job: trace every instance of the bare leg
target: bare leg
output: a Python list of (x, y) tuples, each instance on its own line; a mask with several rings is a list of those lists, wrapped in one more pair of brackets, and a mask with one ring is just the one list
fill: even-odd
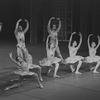
[(22, 59), (23, 57), (23, 52), (21, 48), (22, 47), (17, 47), (17, 56), (21, 57)]
[(75, 72), (75, 74), (81, 74), (79, 71), (80, 68), (82, 64), (82, 63), (81, 59), (78, 63), (77, 68)]
[(73, 73), (75, 70), (76, 69), (72, 66), (74, 65), (70, 65), (70, 68)]
[(36, 67), (38, 68), (38, 73), (40, 81), (43, 81), (41, 74), (41, 67), (40, 66)]
[(53, 65), (49, 66), (48, 74), (49, 73), (51, 72), (51, 67), (53, 67)]
[(37, 78), (39, 86), (41, 87), (39, 88), (43, 88), (43, 86), (40, 81), (38, 76), (35, 72), (33, 75), (34, 76)]
[(100, 61), (98, 61), (96, 66), (93, 71), (93, 73), (100, 73), (98, 72), (97, 71), (98, 66), (99, 68), (100, 62)]
[(59, 63), (55, 63), (55, 68), (53, 77), (56, 78), (61, 77), (57, 75), (57, 72), (59, 67)]
[(21, 77), (19, 77), (18, 81), (19, 79), (19, 83), (16, 83), (12, 85), (5, 88), (4, 90), (8, 90), (13, 88), (18, 87), (22, 84), (23, 79), (24, 79), (22, 75)]

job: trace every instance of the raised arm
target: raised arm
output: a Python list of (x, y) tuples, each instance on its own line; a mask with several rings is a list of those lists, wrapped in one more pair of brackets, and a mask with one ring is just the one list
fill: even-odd
[(47, 52), (49, 47), (48, 46), (48, 42), (51, 35), (50, 34), (47, 38), (46, 43), (46, 50)]
[(61, 22), (60, 18), (57, 18), (59, 22), (59, 25), (57, 31), (56, 29), (57, 34), (60, 30), (61, 28)]
[(29, 23), (25, 18), (26, 26), (26, 27), (24, 31), (23, 30), (24, 34), (25, 34), (29, 28)]
[(98, 44), (95, 48), (95, 49), (99, 49), (98, 48), (100, 45), (100, 36), (99, 35), (97, 36), (98, 40)]
[(50, 24), (51, 24), (51, 20), (55, 18), (53, 16), (49, 21), (47, 26), (47, 30), (49, 33), (50, 35), (51, 31)]
[(80, 40), (79, 45), (78, 44), (77, 48), (78, 50), (82, 42), (82, 35), (79, 31)]
[(70, 37), (69, 41), (68, 48), (71, 47), (71, 43), (73, 35), (77, 33), (75, 32), (73, 32)]
[(21, 19), (19, 19), (16, 24), (15, 31), (14, 30), (15, 36), (17, 34), (17, 30), (19, 25), (19, 22), (23, 20)]
[(89, 42), (90, 40), (90, 36), (92, 36), (92, 35), (91, 33), (88, 37), (88, 42), (87, 40), (88, 44), (88, 48), (90, 49), (91, 47)]

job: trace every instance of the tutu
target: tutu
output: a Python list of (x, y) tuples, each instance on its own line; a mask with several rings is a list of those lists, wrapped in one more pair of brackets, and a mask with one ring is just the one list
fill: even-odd
[(74, 57), (70, 57), (66, 58), (64, 62), (65, 64), (72, 63), (76, 63), (76, 62), (81, 60), (85, 58), (81, 56), (76, 56)]
[(94, 57), (89, 56), (87, 57), (86, 57), (84, 62), (88, 63), (92, 63), (95, 62), (100, 61), (100, 56), (92, 56)]
[(55, 57), (50, 59), (48, 58), (44, 58), (44, 59), (39, 61), (40, 65), (43, 66), (51, 66), (53, 64), (60, 62), (62, 60), (59, 58)]
[(33, 75), (33, 72), (28, 72), (20, 70), (16, 70), (18, 71), (14, 71), (14, 73), (22, 76), (29, 75)]

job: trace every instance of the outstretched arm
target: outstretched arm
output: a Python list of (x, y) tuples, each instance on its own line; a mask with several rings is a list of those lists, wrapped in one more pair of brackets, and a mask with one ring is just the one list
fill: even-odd
[(26, 26), (26, 27), (24, 31), (23, 30), (24, 34), (25, 34), (29, 28), (29, 23), (25, 18)]
[(75, 32), (73, 32), (70, 37), (69, 41), (68, 48), (71, 47), (72, 36), (77, 33)]
[(48, 42), (51, 35), (50, 34), (47, 38), (46, 43), (46, 51), (48, 51), (49, 47), (48, 46)]
[(61, 22), (60, 18), (57, 18), (59, 22), (59, 26), (57, 30), (56, 29), (57, 34), (60, 30), (61, 28)]
[(82, 42), (82, 35), (79, 31), (80, 40), (79, 45), (78, 44), (77, 48), (78, 50)]
[(50, 35), (51, 31), (50, 24), (51, 24), (51, 20), (55, 18), (53, 16), (49, 21), (47, 26), (47, 30), (49, 33)]
[(90, 49), (91, 47), (89, 42), (90, 40), (90, 36), (92, 36), (92, 35), (91, 33), (88, 37), (88, 42), (87, 40), (88, 44), (88, 48)]
[(23, 20), (21, 19), (19, 19), (16, 24), (15, 31), (14, 30), (15, 36), (17, 34), (17, 30), (19, 25), (19, 22)]
[(97, 36), (98, 40), (98, 45), (94, 48), (97, 50), (100, 45), (100, 36), (99, 35)]

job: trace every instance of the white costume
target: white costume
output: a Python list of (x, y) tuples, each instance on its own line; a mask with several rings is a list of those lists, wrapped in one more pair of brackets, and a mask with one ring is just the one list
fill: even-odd
[(96, 46), (95, 42), (92, 42), (91, 47), (89, 42), (90, 38), (91, 34), (92, 35), (91, 33), (88, 37), (88, 44), (89, 52), (89, 56), (85, 57), (84, 62), (87, 63), (92, 63), (96, 62), (97, 63), (95, 67), (90, 68), (90, 69), (94, 69), (93, 72), (94, 73), (99, 73), (96, 71), (100, 64), (100, 56), (96, 55), (97, 48), (100, 46), (100, 37), (98, 35), (98, 45)]
[(76, 72), (74, 68), (70, 66), (70, 67), (73, 73), (74, 70), (76, 74), (82, 74), (78, 71), (81, 66), (82, 62), (82, 61), (84, 58), (84, 57), (77, 55), (76, 55), (79, 48), (82, 42), (82, 37), (80, 33), (80, 42), (78, 46), (75, 45), (77, 45), (76, 41), (74, 41), (72, 46), (71, 47), (72, 36), (77, 33), (74, 33), (76, 32), (72, 33), (71, 37), (70, 38), (68, 48), (69, 46), (69, 57), (66, 58), (64, 62), (64, 64), (71, 64), (71, 65), (77, 62), (78, 62), (78, 63), (77, 67)]

